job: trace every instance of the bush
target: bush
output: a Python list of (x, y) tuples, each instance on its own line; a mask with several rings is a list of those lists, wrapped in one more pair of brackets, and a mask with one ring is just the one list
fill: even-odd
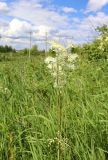
[(77, 52), (84, 58), (90, 61), (94, 61), (105, 60), (108, 58), (108, 27), (104, 25), (105, 26), (99, 27), (98, 26), (96, 30), (99, 32), (99, 36), (92, 42), (84, 44), (83, 45), (82, 47), (80, 46), (77, 47), (72, 50), (73, 52)]

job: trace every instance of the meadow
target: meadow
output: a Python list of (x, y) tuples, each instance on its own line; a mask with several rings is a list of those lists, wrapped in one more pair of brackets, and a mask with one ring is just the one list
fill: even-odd
[(108, 59), (100, 59), (96, 61), (89, 60), (80, 53), (79, 55), (80, 59), (77, 63), (75, 69), (71, 71), (65, 70), (66, 80), (66, 84), (62, 88), (58, 89), (53, 86), (53, 79), (44, 61), (45, 57), (41, 55), (35, 56), (30, 58), (26, 57), (16, 57), (10, 61), (6, 60), (0, 62), (0, 160), (98, 160), (108, 160)]
[[(58, 115), (57, 90), (53, 87), (53, 83), (52, 78), (45, 67), (45, 65), (43, 62), (43, 58), (38, 57), (30, 60), (28, 59), (18, 60), (10, 62), (1, 62), (0, 65), (0, 134), (0, 150), (1, 160), (17, 160), (57, 160), (58, 144), (58, 140), (57, 136), (58, 132)], [(82, 60), (78, 65), (76, 70), (69, 73), (67, 73), (67, 82), (65, 86), (61, 89), (61, 94), (60, 98), (62, 110), (62, 114), (61, 119), (62, 119), (61, 130), (61, 140), (60, 140), (62, 160), (104, 160), (108, 158), (108, 107), (107, 109), (108, 101), (108, 62), (99, 62), (90, 64), (85, 62)]]

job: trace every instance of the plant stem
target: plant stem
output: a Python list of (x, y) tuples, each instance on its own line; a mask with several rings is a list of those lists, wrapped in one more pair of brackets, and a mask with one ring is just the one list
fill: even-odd
[(60, 84), (59, 79), (59, 68), (58, 55), (57, 58), (57, 106), (58, 116), (57, 114), (58, 118), (57, 117), (58, 121), (58, 160), (61, 160), (61, 148), (60, 144), (61, 140), (61, 119), (62, 115), (61, 102), (61, 94), (59, 86), (60, 85), (59, 82)]

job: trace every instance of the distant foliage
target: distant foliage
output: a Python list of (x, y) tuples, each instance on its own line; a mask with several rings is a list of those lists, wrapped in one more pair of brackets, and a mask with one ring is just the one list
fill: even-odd
[(27, 48), (24, 49), (18, 52), (22, 55), (28, 55), (30, 51), (30, 54), (33, 56), (35, 56), (41, 53), (45, 53), (45, 51), (43, 50), (39, 51), (41, 50), (39, 50), (37, 45), (33, 45), (31, 49)]
[(17, 51), (10, 46), (6, 45), (4, 46), (0, 46), (0, 53), (6, 53), (11, 52), (15, 52)]
[(48, 52), (48, 55), (54, 57), (56, 56), (56, 53), (53, 48), (50, 48)]
[(0, 49), (0, 61), (8, 61), (12, 60), (12, 56), (15, 52), (16, 54), (16, 50), (10, 46), (7, 45), (3, 46), (1, 44)]

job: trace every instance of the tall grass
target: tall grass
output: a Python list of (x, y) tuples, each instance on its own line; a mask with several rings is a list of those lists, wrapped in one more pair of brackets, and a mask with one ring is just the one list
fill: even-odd
[(43, 58), (40, 57), (29, 60), (24, 60), (19, 59), (15, 61), (9, 62), (1, 62), (0, 65), (0, 156), (1, 154), (0, 160), (57, 160), (58, 146), (58, 141), (60, 145), (61, 160), (108, 160), (108, 62), (101, 61), (94, 63), (89, 63), (85, 61), (80, 61), (75, 71), (69, 72), (67, 70), (67, 82), (65, 86), (61, 89), (60, 100), (60, 104), (62, 109), (61, 126), (61, 139), (58, 139), (58, 101), (57, 90), (53, 86), (53, 79), (49, 73), (46, 66), (43, 62)]

